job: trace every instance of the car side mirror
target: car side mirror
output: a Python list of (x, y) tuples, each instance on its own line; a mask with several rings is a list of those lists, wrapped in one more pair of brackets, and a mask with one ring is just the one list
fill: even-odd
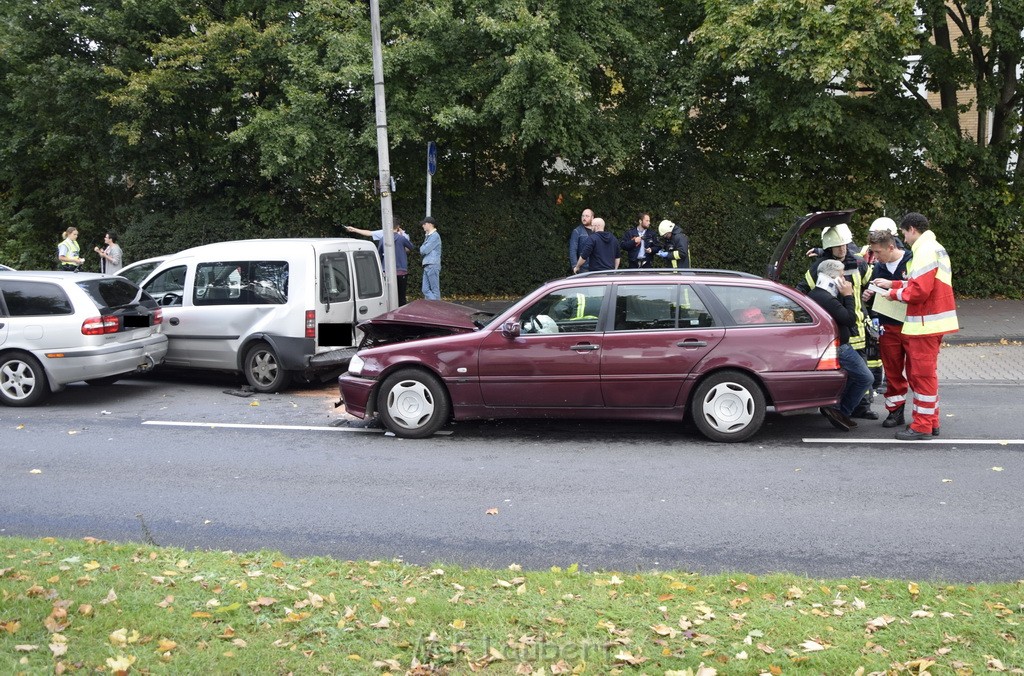
[(521, 328), (519, 323), (514, 321), (507, 321), (502, 325), (501, 334), (507, 338), (516, 338), (520, 336), (521, 332)]

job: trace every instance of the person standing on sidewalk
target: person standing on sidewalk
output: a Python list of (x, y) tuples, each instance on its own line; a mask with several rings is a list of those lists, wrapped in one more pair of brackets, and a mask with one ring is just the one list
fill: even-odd
[(654, 234), (650, 227), (650, 215), (645, 212), (640, 212), (637, 226), (628, 230), (620, 241), (620, 247), (628, 255), (628, 268), (652, 268), (652, 259), (658, 248)]
[[(889, 415), (883, 422), (883, 427), (889, 428), (905, 425), (905, 404), (908, 385), (904, 372), (907, 365), (907, 358), (902, 339), (903, 319), (891, 316), (906, 308), (887, 299), (879, 299), (871, 311), (879, 320), (882, 329), (878, 339), (880, 356), (884, 371), (885, 393), (885, 406)], [(872, 279), (876, 281), (881, 279), (901, 281), (907, 279), (907, 270), (912, 254), (898, 246), (898, 240), (887, 230), (869, 231), (869, 248), (875, 260)], [(868, 304), (875, 293), (866, 289), (863, 294), (863, 300)]]
[(589, 239), (585, 242), (573, 270), (574, 273), (583, 272), (587, 265), (591, 271), (613, 270), (619, 268), (620, 260), (620, 246), (618, 241), (612, 233), (605, 231), (605, 220), (596, 217), (593, 221), (593, 232)]
[[(393, 217), (393, 239), (395, 247), (396, 281), (398, 306), (407, 304), (408, 253), (413, 251), (412, 243), (401, 227), (399, 218)], [(383, 261), (384, 258), (384, 233), (383, 229), (372, 230), (356, 228), (352, 226), (345, 226), (345, 230), (352, 233), (372, 238)]]
[(79, 233), (77, 227), (71, 226), (66, 229), (63, 234), (63, 239), (58, 246), (58, 253), (59, 269), (63, 271), (71, 271), (75, 272), (79, 271), (84, 260), (80, 255), (80, 246), (77, 240)]
[(876, 285), (888, 291), (888, 299), (907, 303), (907, 309), (902, 335), (907, 358), (909, 388), (914, 392), (912, 411), (913, 421), (907, 428), (896, 432), (896, 439), (907, 441), (928, 439), (937, 434), (940, 429), (937, 368), (937, 361), (943, 336), (959, 330), (952, 284), (952, 270), (948, 253), (937, 240), (926, 217), (919, 213), (911, 212), (904, 217), (899, 225), (906, 243), (912, 247), (912, 259), (908, 267), (906, 281), (882, 279), (876, 281)]
[[(573, 231), (570, 236), (569, 247), (569, 264), (573, 274), (576, 272), (576, 265), (584, 245), (592, 234), (593, 226), (594, 212), (588, 208), (583, 211), (581, 217), (581, 222)], [(589, 266), (585, 263), (579, 272), (585, 272), (589, 270)]]
[(656, 252), (658, 256), (670, 262), (672, 268), (687, 268), (691, 267), (689, 240), (680, 227), (667, 219), (661, 221), (658, 229), (660, 241), (657, 245), (661, 248)]
[(440, 235), (437, 230), (435, 220), (431, 217), (427, 217), (420, 222), (426, 236), (424, 242), (420, 247), (420, 251), (423, 269), (421, 290), (425, 299), (437, 300), (441, 299), (439, 279), (441, 264), (442, 245)]
[(105, 233), (105, 248), (94, 247), (94, 251), (99, 255), (101, 260), (100, 266), (102, 274), (115, 275), (123, 266), (123, 253), (121, 248), (117, 243), (117, 234), (113, 231), (109, 231)]

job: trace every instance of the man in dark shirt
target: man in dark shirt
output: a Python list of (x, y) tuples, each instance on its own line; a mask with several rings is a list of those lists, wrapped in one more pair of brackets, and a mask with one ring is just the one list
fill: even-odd
[(619, 242), (612, 233), (605, 231), (605, 221), (600, 218), (593, 218), (593, 232), (590, 238), (584, 243), (573, 271), (575, 273), (580, 272), (585, 265), (589, 265), (589, 270), (594, 271), (618, 269), (620, 261), (620, 249)]
[(866, 389), (873, 382), (873, 377), (865, 362), (850, 344), (851, 332), (856, 332), (858, 323), (853, 285), (844, 277), (844, 263), (838, 260), (831, 259), (821, 261), (817, 267), (818, 278), (815, 287), (807, 294), (832, 316), (839, 330), (838, 362), (847, 373), (847, 381), (837, 407), (824, 407), (819, 410), (837, 428), (848, 431), (858, 424), (850, 417)]

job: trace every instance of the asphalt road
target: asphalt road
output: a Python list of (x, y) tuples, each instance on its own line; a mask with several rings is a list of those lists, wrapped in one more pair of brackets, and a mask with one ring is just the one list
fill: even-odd
[[(371, 429), (337, 427), (336, 395), (329, 387), (255, 397), (225, 393), (238, 385), (234, 379), (189, 375), (131, 380), (103, 388), (73, 386), (40, 408), (0, 408), (0, 535), (92, 537), (239, 551), (274, 548), (299, 556), (325, 554), (341, 558), (401, 558), (411, 562), (540, 568), (577, 562), (586, 569), (791, 572), (815, 576), (872, 576), (961, 581), (1024, 579), (1024, 493), (1024, 444), (970, 443), (963, 439), (1020, 439), (1024, 409), (1016, 382), (959, 382), (942, 384), (944, 426), (940, 443), (892, 443), (891, 431), (871, 422), (844, 436), (818, 415), (769, 416), (766, 428), (749, 443), (723, 446), (705, 441), (691, 425), (516, 421), (455, 424), (448, 434), (421, 441), (400, 440)], [(219, 422), (262, 427), (210, 427)], [(199, 423), (193, 427), (147, 423)]]

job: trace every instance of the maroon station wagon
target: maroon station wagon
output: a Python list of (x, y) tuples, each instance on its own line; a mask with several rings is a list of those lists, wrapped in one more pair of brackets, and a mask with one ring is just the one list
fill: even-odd
[(700, 431), (713, 441), (736, 442), (757, 433), (769, 408), (778, 413), (835, 404), (847, 377), (837, 364), (837, 328), (829, 315), (810, 299), (791, 288), (754, 275), (730, 271), (654, 269), (584, 273), (547, 283), (487, 322), (470, 308), (438, 301), (417, 301), (359, 325), (365, 333), (364, 344), (338, 382), (348, 413), (364, 419), (378, 413), (385, 427), (400, 438), (428, 437), (452, 419), (557, 418), (682, 421), (688, 411)]

